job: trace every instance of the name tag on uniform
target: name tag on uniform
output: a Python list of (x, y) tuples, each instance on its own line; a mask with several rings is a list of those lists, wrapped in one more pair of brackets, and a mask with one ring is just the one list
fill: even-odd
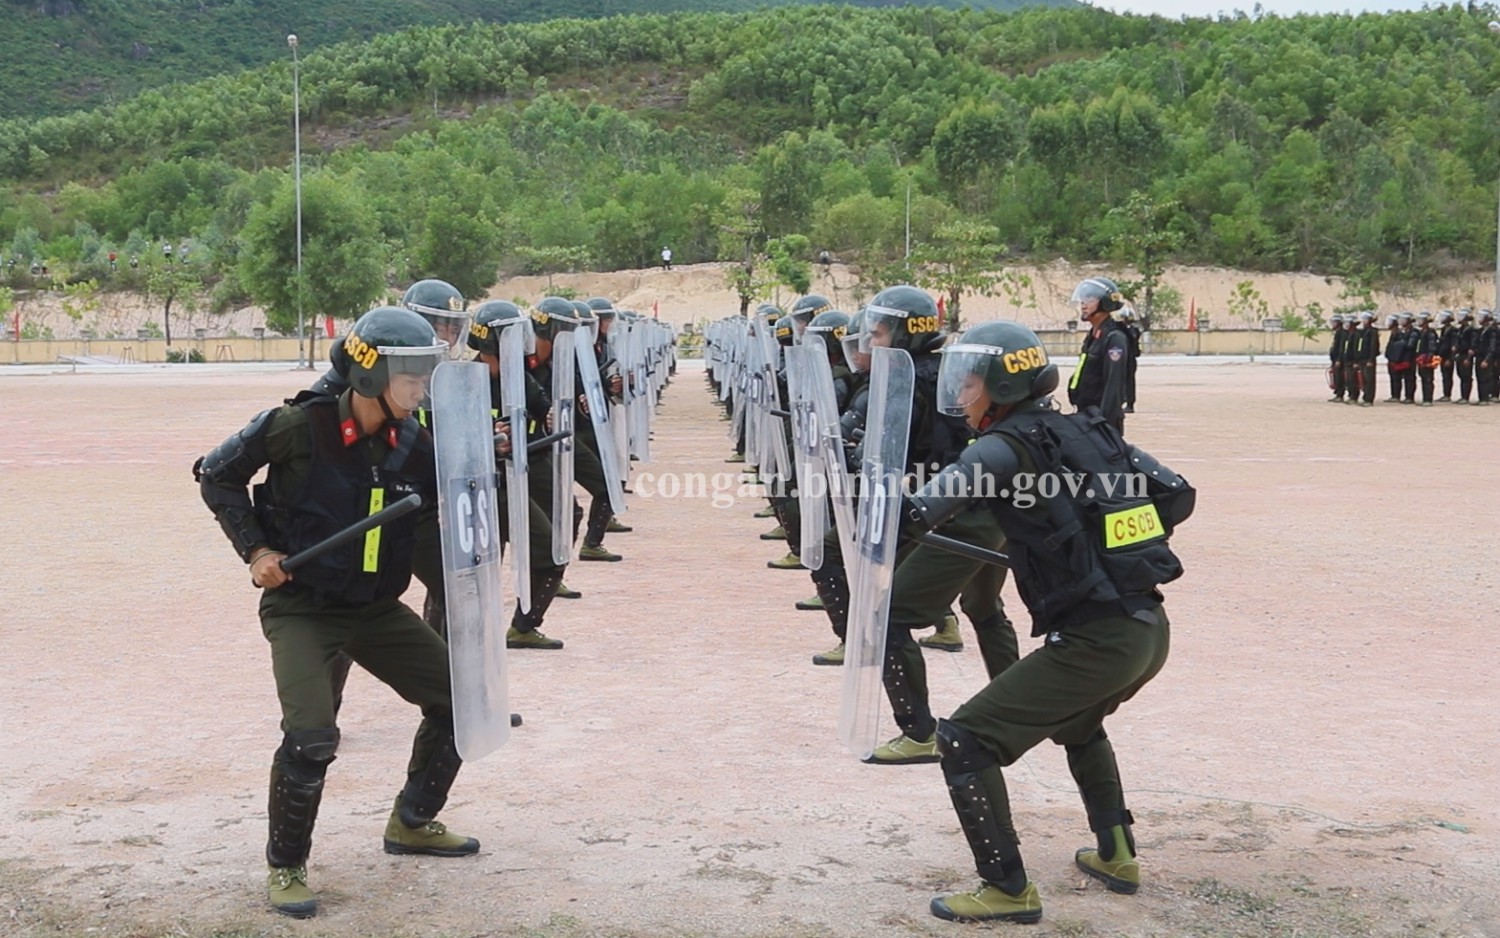
[(1104, 545), (1106, 550), (1115, 549), (1165, 537), (1165, 530), (1155, 504), (1148, 504), (1105, 514), (1103, 519), (1104, 529)]

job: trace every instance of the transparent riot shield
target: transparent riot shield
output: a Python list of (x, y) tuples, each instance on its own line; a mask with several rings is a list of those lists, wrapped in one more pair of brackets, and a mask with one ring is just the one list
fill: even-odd
[(571, 560), (572, 546), (574, 491), (574, 466), (575, 442), (571, 435), (574, 425), (575, 344), (576, 333), (562, 330), (554, 336), (552, 350), (552, 433), (569, 432), (568, 436), (554, 443), (552, 525), (552, 555), (555, 565), (565, 565)]
[[(809, 360), (811, 376), (809, 392), (813, 399), (813, 416), (817, 446), (821, 456), (820, 461), (835, 527), (838, 531), (843, 557), (854, 556), (853, 541), (855, 530), (855, 504), (854, 493), (847, 466), (841, 430), (840, 413), (834, 388), (831, 365), (826, 355), (815, 355)], [(814, 336), (810, 341), (821, 343), (821, 338)]]
[(627, 345), (630, 355), (629, 365), (631, 378), (627, 383), (627, 409), (629, 452), (643, 463), (650, 462), (649, 429), (652, 414), (650, 380), (647, 355), (648, 351), (647, 329), (644, 323), (632, 323)]
[(863, 760), (872, 753), (877, 743), (884, 699), (882, 682), (891, 587), (896, 564), (897, 534), (911, 418), (914, 370), (910, 354), (900, 349), (874, 348), (872, 356), (870, 398), (852, 564), (846, 561), (849, 572), (850, 595), (839, 727), (840, 740), (847, 749)]
[(508, 560), (515, 583), (518, 602), (523, 612), (531, 609), (529, 465), (526, 441), (529, 418), (526, 403), (525, 360), (525, 332), (520, 328), (504, 328), (500, 330), (499, 349), (501, 395), (500, 418), (509, 420), (511, 452), (504, 462), (506, 481), (508, 539), (510, 546)]
[(619, 462), (615, 447), (614, 428), (611, 423), (609, 402), (604, 390), (598, 362), (592, 346), (586, 343), (575, 343), (577, 368), (588, 410), (587, 418), (592, 424), (612, 510), (616, 515), (626, 510), (623, 488), (623, 476), (618, 473)]
[(478, 760), (507, 742), (510, 728), (505, 644), (506, 610), (500, 571), (501, 554), (488, 368), (481, 362), (449, 362), (440, 363), (433, 376), (431, 391), (444, 577), (455, 740), (459, 755), (466, 761)]
[(810, 570), (821, 569), (824, 555), (824, 535), (828, 524), (827, 509), (827, 486), (818, 437), (819, 430), (813, 391), (814, 375), (811, 355), (825, 355), (820, 338), (813, 337), (811, 343), (787, 348), (785, 354), (790, 404), (793, 451), (796, 469), (800, 523), (801, 562)]

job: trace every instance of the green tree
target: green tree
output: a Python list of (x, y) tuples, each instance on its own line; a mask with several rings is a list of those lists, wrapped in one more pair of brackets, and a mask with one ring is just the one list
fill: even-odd
[(1000, 277), (996, 270), (1003, 249), (997, 242), (997, 228), (969, 221), (958, 221), (939, 226), (931, 242), (920, 244), (914, 249), (910, 258), (914, 281), (919, 286), (942, 293), (946, 298), (944, 329), (950, 333), (959, 331), (962, 325), (961, 304), (963, 296), (970, 294), (991, 296)]
[(242, 233), (243, 246), (240, 252), (240, 281), (250, 296), (266, 310), (267, 324), (286, 335), (295, 332), (300, 307), (308, 318), (316, 314), (349, 319), (363, 313), (384, 291), (382, 252), (375, 219), (356, 189), (343, 180), (324, 172), (304, 177), (302, 207), (303, 224), (303, 277), (298, 280), (296, 258), (296, 210), (292, 180), (285, 180), (273, 197), (251, 209)]
[(196, 311), (198, 294), (203, 288), (202, 275), (196, 264), (185, 261), (178, 263), (155, 258), (147, 260), (145, 287), (147, 296), (162, 303), (163, 334), (169, 347), (172, 343), (170, 320), (173, 303), (178, 302), (180, 308), (190, 313)]
[(496, 225), (464, 210), (455, 200), (440, 198), (429, 205), (421, 233), (414, 249), (412, 258), (423, 276), (441, 279), (450, 283), (469, 299), (481, 298), (498, 279), (500, 247)]
[(794, 234), (768, 240), (765, 253), (770, 271), (776, 283), (784, 284), (800, 295), (805, 295), (810, 289), (812, 272), (809, 258), (810, 242), (806, 236)]
[(1143, 304), (1141, 311), (1142, 328), (1149, 330), (1159, 288), (1166, 263), (1184, 244), (1185, 238), (1178, 226), (1179, 205), (1174, 200), (1155, 200), (1147, 193), (1137, 190), (1131, 193), (1124, 204), (1110, 210), (1107, 219), (1112, 229), (1109, 241), (1112, 256), (1135, 267), (1139, 275), (1138, 280), (1120, 280), (1121, 291), (1128, 296), (1140, 296)]

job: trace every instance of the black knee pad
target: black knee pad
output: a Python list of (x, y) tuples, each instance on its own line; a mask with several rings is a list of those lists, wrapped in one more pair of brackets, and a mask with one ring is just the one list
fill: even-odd
[(982, 744), (974, 734), (966, 728), (947, 719), (939, 718), (936, 731), (944, 773), (974, 773), (999, 764), (996, 756)]
[(284, 735), (283, 741), (275, 756), (275, 762), (285, 775), (304, 785), (315, 784), (325, 776), (329, 764), (334, 760), (340, 737), (340, 731), (336, 728), (294, 731)]

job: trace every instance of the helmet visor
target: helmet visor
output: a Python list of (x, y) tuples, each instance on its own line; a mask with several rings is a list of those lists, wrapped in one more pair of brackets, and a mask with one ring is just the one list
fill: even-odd
[(907, 327), (908, 312), (897, 308), (869, 305), (864, 310), (866, 316), (864, 329), (860, 334), (860, 351), (869, 354), (873, 347), (897, 347), (896, 336)]
[(1075, 306), (1088, 299), (1102, 300), (1108, 297), (1113, 292), (1106, 283), (1094, 278), (1090, 278), (1079, 283), (1073, 292), (1069, 302)]
[(937, 406), (941, 413), (952, 416), (964, 416), (969, 407), (988, 394), (985, 384), (985, 376), (996, 360), (1005, 354), (1005, 349), (996, 346), (960, 343), (943, 348), (937, 386)]
[(392, 402), (404, 410), (416, 411), (427, 397), (428, 387), (433, 372), (438, 364), (448, 359), (451, 351), (448, 343), (441, 340), (432, 346), (410, 347), (379, 346), (376, 351), (386, 362), (389, 381), (388, 386)]
[(447, 344), (450, 357), (458, 357), (465, 346), (465, 338), (468, 331), (470, 316), (468, 312), (442, 309), (416, 304), (410, 304), (409, 308), (423, 317), (432, 326), (439, 340)]
[(870, 352), (861, 350), (862, 333), (847, 333), (841, 341), (842, 350), (846, 363), (851, 371), (857, 373), (868, 373), (870, 366)]

